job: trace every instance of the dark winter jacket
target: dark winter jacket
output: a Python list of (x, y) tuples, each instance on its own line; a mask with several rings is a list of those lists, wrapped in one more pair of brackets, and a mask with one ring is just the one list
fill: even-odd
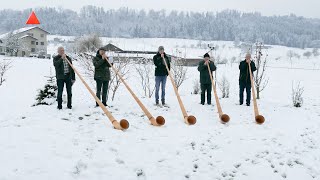
[[(164, 63), (163, 58), (162, 58), (160, 53), (157, 53), (153, 58), (154, 65), (156, 66), (155, 69), (155, 76), (168, 76), (168, 72)], [(170, 71), (170, 58), (165, 54), (164, 53), (164, 57), (168, 66), (168, 67)]]
[[(203, 60), (201, 61), (200, 61), (198, 66), (198, 70), (200, 73), (200, 83), (203, 84), (210, 84), (212, 83), (208, 69), (207, 65), (206, 65), (204, 60)], [(216, 70), (216, 66), (215, 66), (214, 62), (210, 61), (209, 65), (210, 67), (211, 73)]]
[[(63, 79), (65, 78), (64, 71), (64, 67), (63, 60), (60, 55), (58, 55), (53, 58), (53, 63), (55, 67), (56, 74), (56, 78), (59, 79)], [(70, 78), (73, 80), (75, 80), (75, 75), (74, 71), (69, 64), (68, 68), (69, 66)], [(70, 57), (68, 56), (65, 57), (69, 60), (69, 61), (72, 65), (72, 61)]]
[[(251, 83), (249, 69), (248, 63), (247, 63), (246, 60), (242, 61), (241, 60), (239, 67), (240, 71), (239, 80), (240, 83)], [(252, 74), (255, 70), (256, 72), (256, 67), (254, 62), (252, 61), (251, 60), (251, 65), (250, 63)]]
[(111, 67), (109, 63), (105, 60), (101, 58), (103, 57), (99, 54), (99, 50), (96, 55), (97, 56), (93, 58), (93, 64), (95, 68), (94, 79), (96, 80), (109, 81), (111, 78), (110, 71), (109, 67)]

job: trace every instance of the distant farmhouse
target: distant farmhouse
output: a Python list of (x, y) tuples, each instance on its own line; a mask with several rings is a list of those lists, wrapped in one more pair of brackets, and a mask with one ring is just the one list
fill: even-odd
[(0, 35), (0, 54), (5, 55), (24, 57), (37, 56), (37, 57), (41, 56), (45, 57), (47, 54), (47, 44), (48, 46), (47, 38), (48, 32), (39, 27), (26, 27), (4, 34)]
[[(107, 51), (115, 53), (119, 55), (120, 57), (121, 53), (123, 55), (119, 58), (122, 59), (124, 58), (122, 57), (127, 57), (131, 60), (133, 61), (137, 61), (141, 59), (142, 58), (146, 58), (150, 60), (152, 60), (153, 55), (157, 54), (159, 52), (153, 51), (145, 51), (127, 50), (123, 50), (116, 46), (110, 43), (103, 47), (107, 50)], [(197, 66), (202, 59), (203, 58), (185, 58), (183, 62), (183, 65), (188, 66)], [(171, 59), (172, 61), (178, 58), (178, 57), (168, 54), (167, 55), (172, 58)]]

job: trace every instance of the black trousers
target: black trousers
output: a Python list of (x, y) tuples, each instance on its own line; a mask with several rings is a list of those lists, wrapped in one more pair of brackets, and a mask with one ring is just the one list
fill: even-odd
[[(97, 79), (96, 80), (96, 96), (100, 99), (105, 106), (107, 102), (108, 89), (109, 81), (104, 81)], [(102, 99), (101, 100), (101, 95), (102, 95)]]
[(64, 84), (66, 84), (67, 96), (68, 101), (67, 102), (67, 107), (72, 107), (72, 82), (70, 74), (65, 74), (64, 77), (64, 79), (57, 79), (58, 92), (57, 96), (58, 106), (60, 109), (62, 106), (62, 97), (64, 86)]
[(205, 102), (205, 93), (207, 93), (207, 103), (210, 104), (211, 104), (211, 97), (212, 85), (211, 83), (209, 84), (201, 84), (201, 104), (204, 104)]
[(239, 88), (240, 86), (239, 94), (240, 100), (240, 104), (243, 104), (244, 92), (245, 89), (246, 91), (246, 104), (250, 105), (251, 97), (251, 83), (249, 82), (245, 82), (239, 81)]

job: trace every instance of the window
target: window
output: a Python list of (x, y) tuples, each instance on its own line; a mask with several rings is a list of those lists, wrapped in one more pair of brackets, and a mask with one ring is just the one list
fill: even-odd
[(31, 41), (31, 45), (34, 45), (35, 43), (35, 41)]
[(31, 52), (35, 52), (35, 48), (31, 48)]
[(38, 45), (38, 42), (36, 42), (36, 45)]
[(3, 50), (1, 46), (0, 48), (0, 52), (4, 51)]
[(33, 37), (33, 33), (27, 33), (28, 35)]
[(44, 36), (44, 34), (41, 34), (42, 39)]
[(44, 45), (44, 42), (41, 42), (41, 45)]

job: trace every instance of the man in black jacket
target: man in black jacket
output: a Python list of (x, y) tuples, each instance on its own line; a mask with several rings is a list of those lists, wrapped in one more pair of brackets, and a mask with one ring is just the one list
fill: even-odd
[[(96, 82), (96, 95), (100, 100), (101, 98), (101, 89), (102, 91), (102, 102), (106, 107), (107, 105), (107, 95), (109, 82), (111, 78), (110, 77), (110, 69), (108, 69), (112, 66), (106, 61), (108, 60), (111, 64), (112, 58), (108, 58), (106, 54), (106, 49), (102, 48), (101, 48), (97, 51), (96, 57), (93, 58), (93, 64), (95, 68), (94, 77), (94, 78)], [(96, 106), (98, 106), (98, 105), (96, 102)]]
[(212, 83), (207, 65), (209, 64), (210, 69), (211, 73), (216, 70), (216, 65), (215, 67), (214, 62), (210, 61), (210, 57), (208, 53), (207, 52), (204, 56), (204, 60), (199, 62), (198, 69), (198, 70), (200, 73), (201, 94), (201, 104), (204, 105), (205, 101), (205, 92), (207, 92), (207, 104), (210, 105), (211, 103), (211, 99)]
[(249, 106), (250, 106), (251, 96), (251, 82), (249, 70), (249, 66), (248, 64), (250, 63), (252, 73), (257, 70), (256, 69), (255, 62), (251, 61), (251, 54), (247, 53), (246, 58), (244, 61), (240, 62), (239, 69), (240, 69), (239, 84), (240, 89), (239, 93), (240, 99), (240, 105), (244, 104), (243, 103), (243, 95), (245, 88), (246, 90), (246, 105)]
[(165, 59), (167, 65), (170, 71), (170, 60), (169, 58), (164, 51), (164, 47), (162, 46), (161, 45), (158, 49), (158, 53), (153, 57), (153, 61), (155, 66), (155, 82), (156, 80), (155, 87), (156, 85), (155, 96), (156, 103), (158, 106), (159, 102), (159, 95), (160, 83), (161, 85), (161, 90), (162, 92), (161, 97), (162, 105), (165, 105), (165, 92), (166, 82), (168, 74), (168, 72), (165, 65), (164, 60)]
[(58, 50), (58, 55), (53, 58), (53, 62), (55, 69), (58, 89), (58, 93), (57, 97), (58, 105), (57, 107), (59, 110), (62, 109), (62, 97), (64, 86), (64, 84), (66, 84), (67, 96), (68, 101), (67, 102), (67, 107), (68, 109), (72, 109), (72, 86), (75, 81), (75, 74), (68, 62), (72, 63), (72, 61), (70, 57), (66, 55), (63, 47), (59, 47)]

